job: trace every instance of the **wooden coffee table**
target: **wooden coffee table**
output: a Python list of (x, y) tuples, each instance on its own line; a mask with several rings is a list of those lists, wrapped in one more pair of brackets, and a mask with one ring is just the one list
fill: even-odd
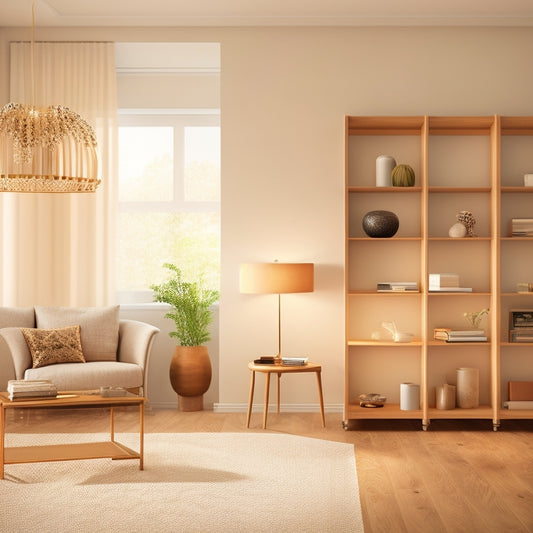
[[(144, 408), (145, 398), (133, 395), (118, 397), (103, 397), (98, 394), (60, 392), (57, 398), (32, 400), (9, 400), (7, 392), (0, 392), (0, 479), (4, 479), (4, 465), (22, 463), (59, 461), (105, 458), (118, 459), (139, 459), (139, 469), (143, 471), (144, 431)], [(109, 408), (110, 414), (110, 440), (102, 442), (71, 443), (37, 446), (13, 447), (5, 447), (6, 411), (10, 409), (64, 409), (66, 408), (84, 409), (89, 408)], [(139, 452), (135, 451), (116, 441), (114, 431), (114, 407), (137, 406), (139, 410)]]

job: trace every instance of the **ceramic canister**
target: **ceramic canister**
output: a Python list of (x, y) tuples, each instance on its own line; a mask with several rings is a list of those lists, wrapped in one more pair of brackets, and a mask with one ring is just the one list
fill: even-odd
[(457, 405), (461, 408), (475, 408), (479, 406), (479, 369), (463, 367), (464, 368), (457, 368)]
[(420, 407), (420, 386), (413, 383), (408, 382), (400, 384), (400, 410), (418, 410)]
[(391, 175), (392, 171), (396, 165), (396, 161), (392, 156), (384, 155), (379, 155), (376, 160), (376, 187), (386, 187), (391, 186)]
[(436, 405), (437, 409), (446, 410), (453, 409), (455, 408), (456, 392), (456, 387), (452, 385), (446, 384), (441, 385), (443, 386), (436, 386)]

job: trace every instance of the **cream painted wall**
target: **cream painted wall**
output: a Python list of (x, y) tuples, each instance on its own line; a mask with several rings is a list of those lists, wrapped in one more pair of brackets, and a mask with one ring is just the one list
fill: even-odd
[[(331, 409), (343, 403), (344, 313), (343, 304), (344, 218), (343, 209), (344, 151), (343, 120), (344, 114), (532, 115), (533, 56), (533, 29), (523, 28), (256, 28), (39, 29), (39, 40), (100, 39), (142, 41), (220, 41), (222, 59), (221, 94), (222, 124), (222, 295), (220, 311), (219, 409), (243, 408), (247, 400), (249, 379), (246, 363), (258, 354), (272, 353), (276, 348), (276, 297), (238, 294), (238, 271), (241, 261), (313, 261), (316, 266), (316, 290), (313, 294), (289, 295), (283, 298), (284, 352), (288, 355), (305, 355), (323, 364), (324, 400)], [(282, 401), (298, 409), (305, 404), (316, 408), (316, 387), (309, 375), (285, 376)], [(3, 29), (0, 44), (0, 101), (7, 101), (7, 41), (28, 37), (19, 30)]]
[(220, 89), (219, 76), (212, 74), (193, 75), (177, 74), (164, 75), (120, 74), (117, 79), (118, 104), (120, 108), (134, 108), (138, 107), (157, 108), (197, 108), (201, 107), (212, 108), (220, 108)]

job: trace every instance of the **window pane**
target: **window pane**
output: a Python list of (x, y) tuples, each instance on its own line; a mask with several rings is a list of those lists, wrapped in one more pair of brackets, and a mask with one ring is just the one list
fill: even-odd
[(220, 201), (220, 127), (184, 127), (184, 174), (185, 178), (184, 195), (186, 201)]
[(121, 212), (119, 216), (119, 225), (118, 262), (119, 268), (117, 285), (119, 291), (128, 291), (148, 289), (151, 284), (160, 283), (167, 279), (168, 271), (162, 267), (163, 263), (168, 262), (174, 263), (181, 268), (186, 279), (195, 280), (203, 273), (206, 286), (219, 290), (220, 221), (218, 213), (131, 213)]
[(173, 127), (127, 127), (119, 127), (119, 201), (168, 201), (173, 198)]

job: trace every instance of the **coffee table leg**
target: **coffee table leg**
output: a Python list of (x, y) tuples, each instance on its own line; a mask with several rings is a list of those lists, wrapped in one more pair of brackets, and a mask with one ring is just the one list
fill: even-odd
[(270, 372), (267, 372), (265, 376), (265, 398), (264, 403), (263, 424), (263, 429), (267, 428), (266, 427), (267, 418), (269, 403), (269, 396), (270, 376)]
[(140, 440), (139, 447), (140, 451), (139, 454), (140, 456), (139, 469), (143, 471), (144, 465), (143, 461), (144, 457), (144, 403), (139, 403), (139, 414), (140, 418), (139, 425)]
[(114, 411), (113, 407), (110, 407), (110, 438), (111, 442), (114, 442)]
[(247, 420), (246, 427), (249, 428), (250, 421), (252, 408), (254, 392), (255, 380), (255, 371), (252, 371), (251, 379), (249, 396), (249, 400), (247, 416)]

